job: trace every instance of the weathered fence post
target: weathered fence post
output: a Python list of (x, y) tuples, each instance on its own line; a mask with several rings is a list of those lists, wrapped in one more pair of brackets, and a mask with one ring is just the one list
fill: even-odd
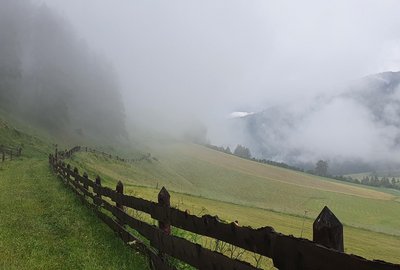
[(53, 172), (54, 172), (54, 159), (52, 154), (49, 154), (49, 160), (50, 166)]
[(86, 190), (88, 190), (88, 175), (85, 171), (83, 174), (84, 182), (83, 180), (83, 185)]
[(11, 150), (9, 151), (10, 155), (10, 160), (14, 159), (13, 158), (13, 151)]
[(327, 206), (325, 206), (319, 215), (316, 219), (313, 224), (313, 241), (324, 246), (337, 250), (344, 253), (343, 229), (343, 225)]
[(55, 155), (54, 156), (57, 161), (58, 159), (58, 149), (56, 144), (55, 147)]
[[(163, 206), (165, 211), (168, 211), (170, 207), (170, 195), (168, 191), (163, 186), (158, 195), (158, 204), (161, 206)], [(167, 217), (167, 219), (163, 220), (159, 220), (159, 228), (165, 233), (169, 235), (171, 231), (171, 227), (170, 222)]]
[(2, 151), (2, 162), (6, 161), (5, 160), (5, 153), (3, 149)]
[(101, 196), (101, 180), (100, 176), (97, 176), (95, 180), (94, 192), (96, 193), (94, 201), (94, 204), (97, 206), (101, 206), (102, 203), (101, 202), (102, 197)]
[(74, 172), (73, 170), (74, 174), (74, 181), (76, 182), (80, 181), (77, 179), (81, 176), (79, 176), (79, 171), (77, 167), (74, 167)]
[(62, 179), (64, 182), (66, 177), (65, 166), (66, 168), (65, 162), (61, 162), (61, 171)]
[(69, 182), (71, 173), (71, 168), (70, 164), (67, 164), (67, 169), (66, 178), (67, 176), (66, 182)]
[[(115, 191), (120, 194), (124, 194), (124, 183), (123, 185), (121, 181), (118, 181), (116, 188), (115, 186)], [(122, 211), (124, 211), (124, 206), (121, 204), (117, 202), (115, 202), (115, 207), (116, 207)], [(117, 216), (117, 223), (122, 226), (124, 225), (124, 224), (121, 219), (120, 220)]]
[[(159, 222), (159, 229), (165, 233), (166, 235), (170, 235), (171, 231), (171, 224), (169, 220), (169, 216), (170, 200), (170, 195), (168, 191), (163, 186), (158, 195), (158, 204), (164, 208), (163, 211), (168, 213), (167, 214), (165, 219), (157, 221)], [(163, 250), (159, 250), (159, 256), (162, 260), (166, 260), (165, 252), (164, 254), (162, 251)]]

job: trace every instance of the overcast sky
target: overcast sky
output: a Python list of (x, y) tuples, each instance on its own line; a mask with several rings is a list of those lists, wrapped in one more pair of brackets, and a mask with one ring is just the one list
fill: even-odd
[(316, 94), (337, 91), (335, 85), (373, 73), (400, 69), (400, 1), (266, 1), (242, 0), (182, 1), (84, 0), (35, 0), (53, 7), (73, 25), (78, 36), (82, 37), (97, 52), (105, 55), (113, 64), (119, 76), (128, 114), (143, 113), (143, 109), (154, 109), (165, 114), (172, 112), (176, 115), (193, 114), (202, 120), (223, 117), (233, 111), (258, 111), (278, 102), (305, 101)]

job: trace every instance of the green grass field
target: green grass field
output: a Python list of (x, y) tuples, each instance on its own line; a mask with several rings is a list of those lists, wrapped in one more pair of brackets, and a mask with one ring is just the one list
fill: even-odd
[(84, 207), (71, 191), (64, 186), (49, 170), (47, 155), (52, 149), (51, 145), (44, 143), (37, 137), (29, 135), (8, 125), (5, 121), (0, 120), (0, 144), (13, 145), (23, 145), (23, 156), (17, 160), (0, 162), (0, 269), (143, 269), (147, 269), (147, 260), (128, 247), (104, 224), (88, 209)]
[[(140, 156), (144, 152), (150, 152), (156, 159), (138, 161), (131, 164), (123, 163), (99, 155), (82, 152), (76, 154), (69, 162), (92, 177), (99, 174), (107, 186), (114, 187), (118, 180), (124, 181), (126, 193), (156, 201), (158, 191), (163, 185), (170, 191), (172, 204), (176, 207), (198, 215), (208, 214), (215, 215), (226, 221), (238, 220), (240, 225), (249, 225), (253, 227), (273, 226), (277, 232), (312, 239), (312, 222), (326, 204), (344, 224), (345, 251), (371, 259), (380, 259), (400, 264), (400, 192), (351, 184), (259, 163), (229, 155), (197, 145), (166, 141), (161, 144), (153, 144), (141, 152), (128, 147), (121, 148), (102, 145), (101, 149), (108, 150), (128, 158)], [(23, 146), (23, 158), (0, 164), (0, 201), (3, 209), (0, 213), (0, 268), (9, 269), (95, 269), (146, 269), (146, 259), (130, 250), (76, 198), (49, 170), (46, 156), (54, 150), (54, 141), (33, 129), (22, 131), (11, 126), (7, 122), (0, 120), (0, 143)], [(208, 239), (203, 239), (202, 244), (207, 244)], [(251, 261), (253, 257), (249, 256), (245, 259)], [(263, 266), (271, 266), (267, 261)], [(60, 149), (69, 147), (63, 144)]]
[(273, 226), (277, 231), (311, 239), (312, 222), (326, 204), (345, 225), (345, 251), (373, 259), (380, 259), (400, 263), (400, 213), (399, 192), (353, 185), (349, 185), (345, 183), (246, 160), (196, 145), (182, 144), (172, 144), (152, 149), (152, 153), (159, 161), (143, 161), (132, 164), (126, 164), (88, 153), (79, 153), (71, 159), (71, 163), (93, 176), (97, 174), (101, 175), (105, 184), (114, 187), (117, 180), (122, 180), (128, 191), (136, 195), (155, 200), (158, 190), (163, 186), (173, 193), (172, 198), (175, 205), (183, 209), (188, 209), (195, 214), (207, 212), (229, 221), (238, 220), (240, 224), (256, 227)]

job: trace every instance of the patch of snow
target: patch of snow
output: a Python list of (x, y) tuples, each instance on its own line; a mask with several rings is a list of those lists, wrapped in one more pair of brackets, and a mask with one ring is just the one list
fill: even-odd
[(253, 113), (255, 112), (232, 112), (229, 116), (229, 118), (240, 118), (245, 117), (251, 115), (255, 114)]

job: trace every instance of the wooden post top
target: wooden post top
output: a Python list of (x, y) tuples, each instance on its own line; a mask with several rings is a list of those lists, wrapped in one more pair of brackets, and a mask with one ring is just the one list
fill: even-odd
[(116, 190), (117, 192), (122, 194), (123, 192), (123, 183), (120, 181), (119, 180), (116, 186)]
[(95, 180), (95, 182), (97, 185), (101, 185), (101, 180), (100, 176), (97, 176)]
[(170, 206), (170, 195), (168, 191), (167, 191), (165, 187), (164, 188), (163, 186), (158, 195), (158, 203), (164, 206)]
[(326, 206), (325, 206), (316, 219), (313, 224), (313, 228), (317, 228), (328, 227), (332, 228), (337, 227), (343, 227), (342, 223), (339, 220), (330, 209)]
[(327, 206), (325, 206), (314, 222), (313, 225), (313, 241), (317, 243), (325, 246), (342, 252), (344, 251), (343, 230), (343, 225), (339, 220)]

